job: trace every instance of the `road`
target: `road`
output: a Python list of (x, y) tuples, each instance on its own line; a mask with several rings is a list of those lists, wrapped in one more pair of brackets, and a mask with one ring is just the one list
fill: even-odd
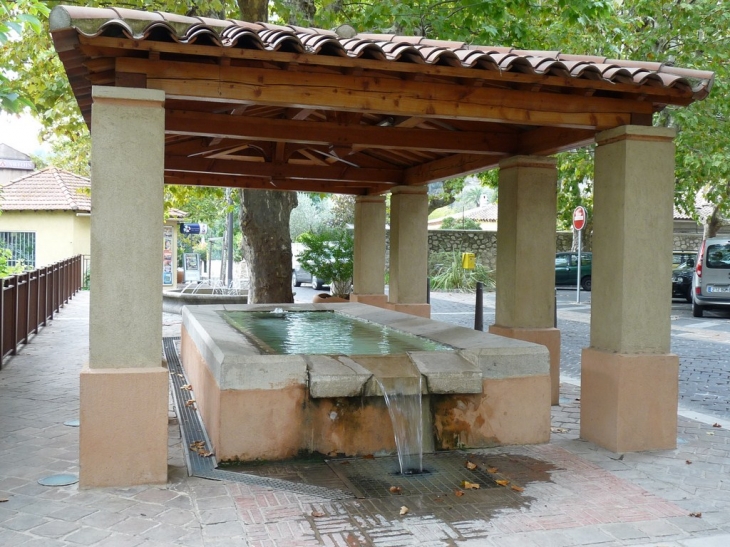
[[(730, 311), (706, 312), (703, 318), (692, 318), (691, 305), (677, 298), (672, 301), (671, 320), (671, 351), (680, 357), (679, 401), (681, 409), (730, 420)], [(591, 305), (589, 293), (581, 292), (581, 303), (576, 303), (576, 288), (561, 288), (556, 291), (558, 326), (561, 331), (561, 381), (579, 382), (580, 378), (580, 358), (582, 349), (589, 346)], [(432, 319), (474, 328), (475, 295), (471, 295), (433, 292), (431, 296)], [(484, 299), (484, 329), (494, 322), (494, 293), (486, 293)], [(314, 295), (323, 291), (315, 291), (307, 286), (295, 287), (296, 302), (311, 302)]]

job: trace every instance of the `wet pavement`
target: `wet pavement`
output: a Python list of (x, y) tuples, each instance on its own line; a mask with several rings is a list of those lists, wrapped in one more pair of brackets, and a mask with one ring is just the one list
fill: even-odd
[[(698, 320), (681, 317), (673, 321), (673, 342), (679, 350), (686, 385), (697, 384), (679, 418), (677, 450), (615, 454), (578, 439), (580, 391), (574, 357), (585, 344), (590, 311), (589, 303), (559, 302), (558, 323), (563, 333), (565, 367), (560, 406), (554, 408), (550, 444), (468, 451), (452, 456), (461, 474), (471, 462), (479, 489), (465, 488), (460, 478), (450, 479), (426, 492), (402, 483), (400, 491), (389, 491), (396, 478), (385, 473), (376, 478), (380, 497), (357, 485), (361, 498), (330, 500), (281, 488), (188, 476), (177, 418), (171, 405), (168, 485), (81, 490), (76, 486), (40, 487), (39, 478), (58, 473), (78, 473), (78, 429), (63, 424), (78, 417), (78, 375), (88, 355), (88, 293), (80, 293), (56, 315), (54, 321), (0, 371), (0, 497), (0, 536), (0, 545), (45, 546), (95, 545), (124, 546), (360, 546), (512, 546), (647, 545), (669, 547), (730, 546), (730, 419), (719, 403), (728, 366), (721, 348), (728, 348), (727, 318), (710, 316), (697, 328)], [(358, 482), (341, 469), (354, 463), (278, 462), (277, 478), (294, 481), (297, 475), (315, 482), (318, 468), (331, 486)], [(473, 295), (432, 294), (434, 319), (473, 322)], [(179, 334), (179, 317), (163, 315), (164, 336)], [(493, 296), (487, 295), (484, 325), (493, 322)], [(356, 466), (389, 463), (366, 460)], [(489, 478), (504, 484), (486, 488)]]

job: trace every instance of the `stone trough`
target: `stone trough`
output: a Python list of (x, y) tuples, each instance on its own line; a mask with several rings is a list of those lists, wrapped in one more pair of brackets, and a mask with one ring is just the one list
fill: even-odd
[[(396, 453), (392, 427), (381, 389), (373, 375), (422, 374), (423, 380), (424, 451), (548, 442), (550, 434), (550, 382), (548, 349), (538, 345), (358, 303), (337, 304), (235, 305), (188, 306), (183, 309), (181, 359), (218, 461), (280, 460), (311, 453), (345, 456), (383, 455)], [(265, 355), (257, 344), (234, 328), (221, 316), (220, 311), (270, 311), (276, 307), (299, 311), (329, 310), (436, 341), (454, 348), (447, 351), (417, 351), (391, 355)]]

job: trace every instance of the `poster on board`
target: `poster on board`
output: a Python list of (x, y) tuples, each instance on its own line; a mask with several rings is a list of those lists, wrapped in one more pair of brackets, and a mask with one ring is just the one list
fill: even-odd
[(184, 278), (186, 283), (189, 282), (200, 281), (201, 278), (200, 273), (200, 264), (199, 255), (196, 253), (184, 253), (183, 259), (184, 271)]
[(163, 276), (162, 278), (163, 286), (169, 286), (173, 285), (173, 226), (163, 226)]

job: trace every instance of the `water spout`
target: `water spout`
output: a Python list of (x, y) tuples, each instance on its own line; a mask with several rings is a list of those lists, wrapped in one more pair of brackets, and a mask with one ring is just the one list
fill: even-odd
[[(413, 377), (390, 378), (386, 383), (376, 378), (383, 392), (392, 422), (401, 474), (406, 475), (423, 473), (423, 427), (422, 404), (422, 378), (420, 374)], [(384, 383), (390, 384), (385, 387)]]

